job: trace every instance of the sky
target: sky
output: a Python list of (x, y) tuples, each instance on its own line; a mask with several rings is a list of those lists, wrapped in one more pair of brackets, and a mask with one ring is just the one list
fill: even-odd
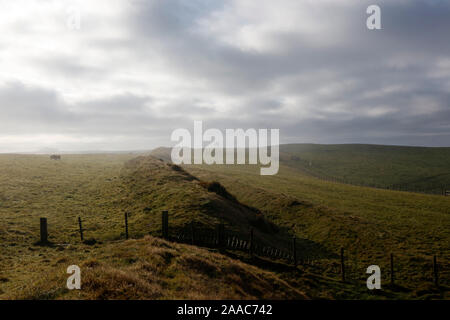
[[(359, 143), (432, 146), (450, 146), (450, 1), (430, 0), (367, 1), (361, 0), (231, 0), (223, 1), (201, 0), (127, 0), (66, 1), (62, 0), (0, 0), (0, 152), (14, 152), (142, 150), (174, 145), (170, 140), (171, 132), (179, 128), (193, 129), (193, 120), (201, 120), (205, 128), (280, 129), (280, 143)], [(366, 28), (367, 7), (373, 3), (381, 8), (381, 30), (370, 30)]]

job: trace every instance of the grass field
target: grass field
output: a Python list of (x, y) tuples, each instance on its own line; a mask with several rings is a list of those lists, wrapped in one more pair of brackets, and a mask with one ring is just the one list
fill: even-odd
[(450, 190), (450, 148), (433, 148), (373, 145), (329, 145), (307, 144), (294, 144), (290, 145), (282, 145), (279, 150), (282, 163), (293, 168), (300, 169), (311, 175), (326, 179), (334, 179), (351, 184), (422, 192), (442, 194), (442, 186)]
[[(249, 227), (253, 222), (261, 220), (257, 212), (235, 201), (227, 199), (211, 192), (195, 178), (176, 167), (152, 158), (118, 154), (113, 155), (63, 155), (62, 161), (51, 161), (48, 156), (20, 155), (1, 155), (0, 210), (0, 298), (192, 298), (302, 298), (306, 297), (300, 290), (292, 288), (275, 274), (208, 251), (181, 245), (168, 245), (149, 238), (145, 241), (124, 241), (124, 213), (129, 212), (129, 233), (132, 238), (143, 239), (147, 234), (161, 235), (161, 210), (170, 210), (170, 228), (174, 230), (194, 221), (197, 227), (214, 226), (220, 221), (226, 222), (230, 229), (247, 233)], [(65, 290), (65, 268), (71, 264), (87, 266), (88, 284), (79, 296)], [(48, 217), (50, 246), (39, 246), (39, 217)], [(91, 246), (80, 242), (77, 218), (82, 217), (85, 239), (90, 240)], [(256, 231), (255, 235), (265, 241), (277, 241), (278, 236)], [(127, 285), (136, 287), (136, 292), (124, 289)], [(147, 280), (158, 284), (152, 287), (143, 283)], [(162, 257), (145, 257), (156, 252)], [(90, 268), (94, 259), (96, 268)], [(252, 279), (253, 283), (248, 285), (248, 279)], [(154, 248), (152, 243), (163, 248)], [(187, 292), (184, 286), (191, 286)], [(104, 287), (100, 293), (98, 286)], [(103, 271), (107, 274), (98, 277)], [(176, 254), (180, 250), (184, 254)]]
[[(16, 286), (5, 287), (3, 297), (10, 299), (177, 299), (306, 299), (307, 295), (297, 288), (292, 286), (275, 274), (216, 253), (192, 246), (176, 244), (148, 236), (141, 239), (109, 243), (92, 247), (80, 244), (70, 246), (60, 251), (49, 248), (39, 249), (40, 256), (34, 259), (29, 257), (21, 267), (22, 279)], [(67, 266), (73, 264), (80, 266), (82, 273), (82, 289), (71, 291), (65, 287)]]
[[(283, 164), (277, 176), (260, 176), (258, 166), (184, 166), (184, 170), (152, 157), (138, 157), (134, 154), (108, 155), (63, 155), (62, 161), (51, 161), (46, 155), (0, 155), (0, 298), (162, 298), (298, 298), (407, 299), (449, 298), (450, 270), (450, 197), (376, 189), (329, 182), (315, 178), (292, 166)], [(280, 242), (294, 234), (298, 237), (300, 247), (317, 257), (314, 265), (300, 266), (296, 271), (279, 264), (272, 264), (228, 251), (220, 254), (190, 246), (170, 244), (147, 235), (160, 235), (161, 210), (169, 210), (171, 229), (178, 229), (193, 221), (196, 225), (208, 227), (223, 222), (236, 232), (247, 233), (250, 226), (255, 227), (258, 238), (269, 243)], [(65, 269), (70, 263), (87, 268), (85, 289), (77, 293), (65, 290)], [(383, 292), (369, 292), (365, 286), (365, 267), (376, 263), (382, 268)], [(50, 240), (55, 245), (47, 247), (38, 246), (40, 217), (48, 217)], [(348, 282), (340, 283), (338, 256), (323, 256), (324, 251), (337, 254), (341, 247), (345, 248)], [(437, 255), (440, 266), (440, 289), (432, 285), (432, 255)], [(94, 245), (80, 244), (77, 220), (79, 216), (83, 219), (86, 239), (96, 239)], [(389, 252), (395, 255), (396, 287), (389, 286)], [(231, 195), (218, 194), (209, 190), (207, 182), (219, 181)], [(123, 212), (129, 212), (130, 236), (138, 240), (124, 241)], [(193, 285), (188, 278), (198, 274), (198, 286), (184, 293), (182, 288)], [(242, 269), (237, 278), (222, 273), (238, 266)], [(277, 225), (278, 232), (268, 232), (265, 226)], [(183, 262), (194, 256), (201, 260), (192, 264)], [(254, 286), (248, 284), (249, 279), (254, 279)], [(204, 293), (196, 296), (193, 291)], [(229, 286), (229, 290), (218, 289)]]
[(238, 200), (260, 209), (264, 215), (276, 224), (293, 230), (298, 237), (322, 244), (331, 251), (338, 253), (341, 246), (345, 249), (356, 280), (365, 280), (365, 268), (372, 264), (378, 264), (384, 271), (385, 282), (389, 280), (389, 254), (393, 253), (396, 259), (398, 283), (403, 285), (407, 297), (428, 284), (432, 279), (432, 255), (438, 255), (447, 278), (444, 283), (449, 286), (450, 264), (450, 198), (446, 197), (360, 187), (323, 181), (309, 176), (290, 167), (282, 166), (278, 175), (269, 177), (259, 176), (259, 168), (248, 166), (186, 166), (187, 170), (202, 179), (219, 181), (232, 193), (238, 195)]

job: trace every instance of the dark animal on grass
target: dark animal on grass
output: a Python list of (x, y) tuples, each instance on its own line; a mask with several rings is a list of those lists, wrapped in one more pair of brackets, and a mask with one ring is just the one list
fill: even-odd
[(50, 158), (52, 160), (61, 160), (61, 156), (59, 155), (51, 155)]

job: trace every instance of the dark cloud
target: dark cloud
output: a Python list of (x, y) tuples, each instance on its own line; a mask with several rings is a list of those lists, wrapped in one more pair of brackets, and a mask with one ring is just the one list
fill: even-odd
[[(0, 134), (47, 133), (102, 138), (105, 144), (122, 149), (131, 146), (145, 148), (168, 144), (171, 131), (180, 127), (192, 128), (192, 120), (203, 120), (206, 127), (229, 128), (280, 128), (282, 142), (359, 143), (375, 143), (441, 146), (450, 146), (450, 43), (447, 38), (450, 27), (450, 3), (446, 1), (360, 1), (352, 5), (347, 1), (330, 1), (311, 3), (286, 0), (281, 2), (259, 1), (259, 10), (253, 11), (252, 3), (245, 1), (170, 0), (166, 1), (133, 1), (125, 5), (115, 20), (120, 27), (106, 34), (98, 33), (99, 22), (89, 24), (93, 31), (77, 36), (76, 49), (69, 54), (55, 51), (52, 56), (31, 58), (37, 68), (48, 71), (50, 77), (64, 78), (72, 91), (74, 86), (84, 92), (104, 93), (69, 102), (62, 87), (28, 86), (16, 82), (0, 86), (0, 109), (7, 124), (0, 129)], [(382, 30), (370, 31), (365, 27), (366, 9), (369, 4), (379, 4), (382, 11)], [(273, 13), (278, 11), (290, 15), (293, 24), (288, 24)], [(298, 10), (283, 11), (284, 7)], [(29, 81), (18, 77), (24, 84)]]

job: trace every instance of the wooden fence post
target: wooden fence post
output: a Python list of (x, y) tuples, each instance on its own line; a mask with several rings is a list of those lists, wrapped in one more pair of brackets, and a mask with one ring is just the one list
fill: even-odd
[(168, 239), (168, 211), (162, 211), (162, 236), (164, 239)]
[(44, 244), (48, 242), (48, 238), (47, 223), (47, 218), (40, 218), (40, 233), (41, 243)]
[(126, 211), (124, 215), (125, 221), (125, 236), (127, 240), (129, 238), (128, 229), (128, 214)]
[(296, 237), (294, 236), (292, 241), (294, 242), (292, 243), (293, 249), (293, 254), (294, 266), (297, 267), (297, 258), (296, 241)]
[(341, 248), (341, 253), (340, 251), (341, 259), (341, 270), (342, 282), (345, 282), (345, 271), (344, 254), (344, 248)]
[(190, 225), (191, 237), (191, 244), (194, 245), (195, 243), (195, 232), (194, 223), (192, 220)]
[(224, 246), (224, 225), (225, 224), (221, 223), (216, 226), (217, 248), (223, 248)]
[(78, 217), (79, 230), (80, 234), (81, 241), (85, 240), (84, 239), (83, 234), (82, 224), (82, 220), (81, 217)]
[(394, 258), (392, 252), (390, 255), (390, 263), (391, 275), (390, 273), (391, 280), (391, 284), (393, 287), (394, 283)]
[(254, 230), (252, 226), (250, 229), (250, 239), (249, 250), (250, 256), (253, 256), (253, 252), (254, 238)]
[(433, 260), (433, 270), (434, 278), (434, 282), (436, 286), (439, 286), (438, 272), (438, 268), (437, 259), (436, 255), (434, 255)]

